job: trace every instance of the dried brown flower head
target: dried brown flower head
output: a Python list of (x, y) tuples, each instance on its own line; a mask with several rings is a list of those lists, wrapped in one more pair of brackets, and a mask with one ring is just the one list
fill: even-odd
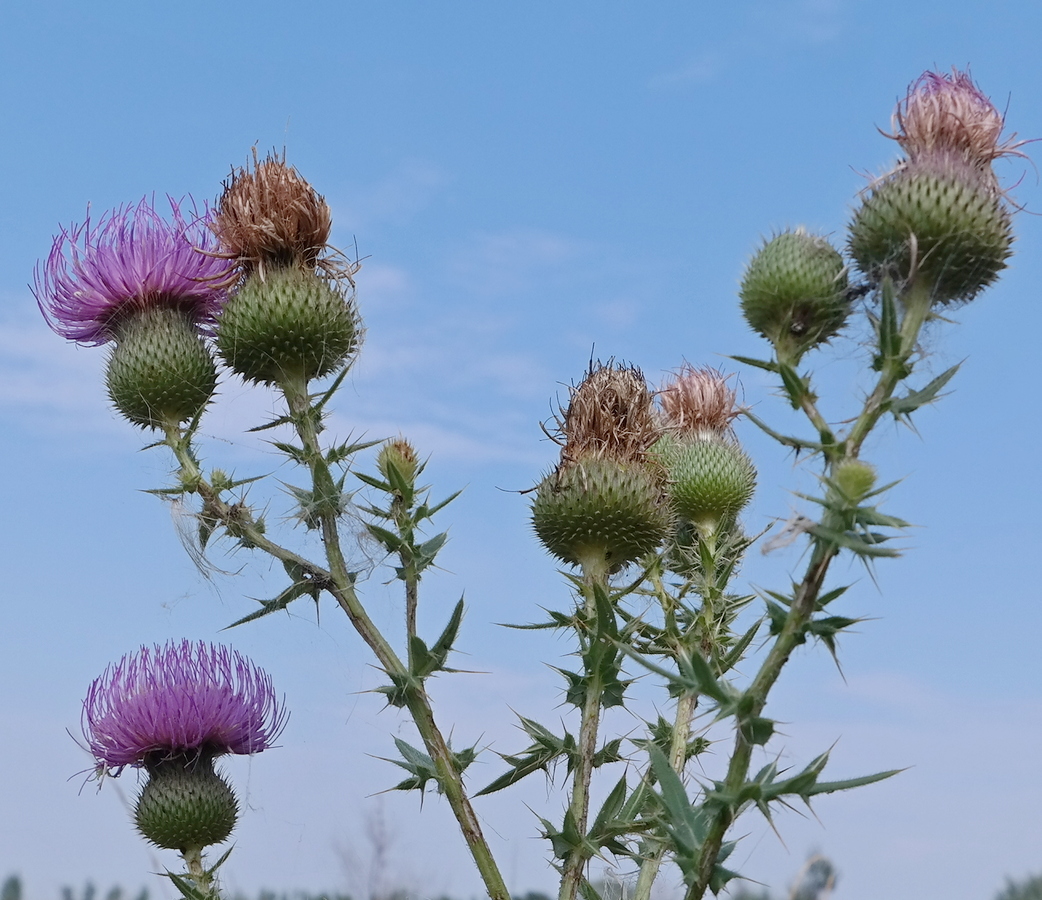
[(557, 421), (559, 435), (564, 444), (561, 456), (562, 466), (584, 457), (593, 456), (609, 457), (619, 461), (643, 461), (647, 450), (660, 436), (652, 406), (652, 396), (642, 372), (637, 368), (609, 360), (608, 364), (592, 363), (586, 376), (579, 385), (571, 388), (569, 402)]
[(336, 253), (328, 254), (331, 225), (330, 208), (322, 196), (291, 166), (287, 165), (284, 154), (271, 153), (260, 161), (254, 148), (252, 169), (245, 167), (233, 171), (223, 190), (211, 226), (222, 247), (222, 256), (236, 261), (245, 276), (257, 271), (263, 277), (267, 269), (294, 266), (304, 271), (318, 271), (330, 277), (349, 277), (358, 267), (345, 262)]
[(740, 414), (736, 402), (736, 392), (728, 384), (729, 377), (710, 367), (695, 367), (685, 363), (663, 387), (658, 396), (665, 418), (665, 427), (686, 433), (709, 433), (713, 435), (723, 435), (729, 431), (732, 421)]
[(893, 134), (888, 135), (899, 142), (913, 164), (924, 157), (955, 156), (977, 168), (986, 168), (997, 158), (1008, 155), (1021, 155), (1017, 149), (1025, 143), (1012, 136), (1005, 141), (1000, 141), (1005, 122), (1003, 115), (973, 81), (969, 73), (953, 68), (951, 75), (935, 72), (926, 72), (910, 86), (907, 95), (898, 105), (892, 117)]

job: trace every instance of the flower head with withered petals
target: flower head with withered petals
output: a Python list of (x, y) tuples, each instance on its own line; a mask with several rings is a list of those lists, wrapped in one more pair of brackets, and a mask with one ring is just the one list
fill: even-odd
[(101, 767), (115, 768), (156, 764), (170, 758), (198, 756), (211, 758), (225, 754), (253, 754), (272, 747), (285, 724), (286, 712), (276, 698), (270, 677), (248, 659), (227, 647), (185, 641), (141, 650), (128, 655), (92, 683), (84, 703), (83, 729), (87, 744)]
[(146, 198), (135, 206), (119, 207), (93, 222), (89, 215), (82, 224), (63, 229), (55, 238), (49, 256), (36, 267), (34, 292), (42, 312), (53, 330), (64, 338), (97, 346), (115, 338), (122, 323), (136, 313), (161, 307), (181, 310), (198, 326), (212, 325), (227, 295), (221, 286), (233, 265), (213, 255), (218, 246), (204, 219), (184, 216), (178, 203), (170, 197), (171, 219), (164, 219)]
[(898, 105), (892, 117), (893, 137), (897, 141), (913, 163), (924, 157), (956, 157), (978, 168), (986, 168), (997, 158), (1008, 155), (1022, 155), (1016, 150), (1026, 142), (1016, 140), (1014, 135), (1002, 142), (1001, 137), (1005, 122), (1004, 116), (974, 82), (969, 73), (953, 68), (951, 74), (929, 71), (922, 74), (910, 87), (905, 97)]

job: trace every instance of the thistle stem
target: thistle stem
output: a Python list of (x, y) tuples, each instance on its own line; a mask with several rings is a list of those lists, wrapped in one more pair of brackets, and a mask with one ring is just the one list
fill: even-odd
[[(585, 692), (575, 766), (572, 775), (572, 792), (568, 812), (580, 840), (579, 844), (571, 850), (564, 863), (558, 900), (575, 900), (581, 886), (589, 854), (584, 845), (589, 811), (589, 792), (599, 726), (604, 685), (599, 668), (590, 666), (584, 653), (585, 675)], [(592, 624), (594, 635), (599, 630), (596, 626), (596, 589), (608, 590), (608, 567), (602, 555), (592, 554), (582, 565), (583, 576), (582, 591), (584, 605), (585, 621)]]
[(220, 896), (210, 872), (207, 871), (202, 861), (202, 848), (196, 847), (188, 847), (180, 853), (185, 862), (188, 876), (202, 894), (214, 900), (218, 900)]
[[(354, 589), (354, 580), (347, 567), (340, 543), (336, 512), (327, 501), (320, 513), (321, 531), (333, 584), (330, 589), (356, 629), (373, 651), (388, 673), (406, 682), (412, 681), (407, 692), (407, 706), (435, 767), (439, 784), (458, 822), (465, 841), (492, 900), (510, 900), (504, 879), (498, 869), (466, 792), (451, 749), (436, 724), (431, 704), (421, 681), (414, 679), (365, 611)], [(336, 506), (341, 491), (335, 482), (318, 440), (320, 413), (312, 404), (306, 381), (302, 378), (285, 378), (281, 387), (311, 470), (314, 496), (326, 499)], [(415, 583), (409, 628), (411, 636), (415, 629)]]
[[(804, 628), (814, 613), (831, 561), (839, 552), (838, 546), (820, 538), (814, 538), (812, 554), (804, 577), (796, 591), (785, 622), (770, 651), (739, 703), (750, 719), (759, 717), (767, 703), (767, 696), (795, 648), (805, 639)], [(865, 402), (862, 411), (841, 445), (844, 455), (856, 457), (864, 441), (883, 415), (897, 385), (911, 373), (910, 360), (915, 351), (920, 331), (930, 315), (930, 293), (928, 285), (912, 283), (901, 300), (904, 312), (900, 327), (898, 353), (882, 358), (882, 370), (876, 386)], [(696, 879), (690, 885), (684, 900), (701, 900), (710, 884), (725, 834), (740, 810), (724, 804), (715, 813), (700, 854)], [(749, 771), (753, 747), (738, 728), (736, 732), (734, 748), (724, 782), (724, 795), (735, 796), (745, 784)], [(827, 527), (836, 525), (826, 515), (824, 523)]]

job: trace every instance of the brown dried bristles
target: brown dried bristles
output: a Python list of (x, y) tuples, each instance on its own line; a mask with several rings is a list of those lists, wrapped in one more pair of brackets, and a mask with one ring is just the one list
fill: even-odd
[(662, 388), (658, 395), (664, 416), (666, 428), (685, 433), (710, 433), (716, 435), (724, 435), (730, 431), (731, 423), (740, 413), (736, 392), (728, 384), (729, 377), (708, 366), (695, 367), (685, 363)]
[(654, 417), (651, 392), (641, 371), (637, 368), (609, 360), (608, 364), (592, 363), (586, 376), (579, 385), (571, 388), (569, 402), (557, 419), (558, 434), (555, 438), (564, 445), (561, 454), (561, 466), (577, 462), (581, 458), (593, 455), (612, 458), (619, 461), (643, 461), (647, 451), (661, 434)]
[(246, 167), (233, 171), (219, 199), (211, 227), (222, 248), (221, 256), (237, 261), (244, 276), (256, 271), (263, 278), (267, 269), (283, 267), (296, 267), (304, 271), (317, 271), (325, 277), (350, 279), (358, 267), (330, 247), (331, 215), (329, 205), (292, 166), (287, 165), (284, 154), (271, 153), (260, 161), (254, 148), (252, 170)]

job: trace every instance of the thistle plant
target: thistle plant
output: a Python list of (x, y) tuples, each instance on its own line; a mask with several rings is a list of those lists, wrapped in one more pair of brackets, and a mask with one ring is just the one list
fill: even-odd
[[(827, 752), (788, 772), (768, 749), (775, 733), (768, 697), (795, 649), (813, 639), (835, 656), (838, 636), (860, 620), (838, 609), (847, 588), (829, 577), (833, 560), (846, 555), (869, 565), (899, 554), (892, 541), (908, 523), (881, 509), (889, 488), (862, 454), (866, 439), (885, 417), (907, 422), (952, 380), (957, 365), (923, 384), (916, 377), (922, 328), (995, 282), (1011, 254), (1013, 214), (991, 164), (1022, 146), (1002, 136), (1004, 119), (966, 73), (927, 73), (911, 86), (894, 115), (892, 137), (905, 154), (859, 196), (844, 246), (801, 227), (775, 233), (754, 252), (739, 283), (740, 312), (770, 348), (766, 358), (732, 358), (774, 376), (786, 402), (806, 419), (806, 430), (787, 435), (740, 405), (728, 374), (685, 363), (655, 391), (638, 368), (614, 361), (592, 364), (569, 394), (549, 432), (561, 446), (559, 462), (532, 488), (530, 514), (535, 535), (562, 570), (572, 596), (545, 621), (518, 626), (559, 630), (573, 641), (576, 664), (558, 670), (572, 715), (558, 730), (522, 716), (528, 747), (499, 754), (506, 770), (475, 792), (466, 777), (477, 747), (452, 747), (435, 715), (427, 680), (449, 668), (464, 609), (460, 600), (437, 636), (419, 634), (420, 588), (447, 537), (427, 530), (455, 494), (435, 502), (422, 482), (423, 454), (405, 437), (373, 442), (329, 441), (325, 428), (331, 404), (361, 346), (362, 326), (354, 295), (356, 265), (330, 247), (331, 217), (327, 203), (282, 156), (271, 155), (231, 174), (212, 213), (186, 224), (175, 204), (170, 225), (145, 204), (61, 233), (35, 284), (40, 305), (58, 334), (85, 343), (115, 343), (107, 377), (116, 410), (134, 424), (158, 430), (177, 463), (175, 481), (156, 492), (194, 506), (200, 554), (216, 539), (281, 562), (286, 585), (234, 624), (238, 626), (286, 608), (299, 598), (332, 598), (376, 657), (386, 703), (412, 717), (423, 746), (395, 739), (405, 777), (395, 788), (444, 795), (490, 897), (509, 900), (471, 798), (508, 789), (533, 773), (563, 773), (560, 819), (550, 810), (538, 820), (561, 879), (560, 900), (596, 899), (590, 862), (607, 854), (632, 866), (637, 900), (647, 900), (666, 861), (679, 867), (688, 900), (723, 891), (739, 874), (727, 866), (739, 817), (754, 808), (770, 821), (777, 809), (888, 778), (894, 771), (826, 781)], [(155, 701), (192, 666), (209, 671), (216, 659), (186, 645), (124, 664), (91, 691), (87, 739), (103, 768), (143, 765), (151, 775), (140, 804), (150, 810), (160, 785), (198, 777), (220, 794), (210, 762), (219, 753), (264, 749), (279, 731), (282, 716), (263, 690), (231, 692), (230, 708), (251, 710), (252, 750), (239, 751), (229, 737), (187, 737), (179, 703)], [(285, 485), (292, 521), (321, 537), (321, 556), (310, 560), (267, 521), (256, 480), (203, 467), (198, 430), (215, 383), (212, 349), (226, 368), (249, 384), (271, 387), (283, 409), (253, 430), (281, 429), (271, 445), (294, 466), (302, 483)], [(755, 491), (758, 471), (734, 431), (741, 418), (818, 466), (818, 492), (798, 495), (813, 509), (792, 527), (807, 540), (805, 571), (785, 588), (754, 594), (738, 587), (742, 558), (760, 536), (747, 534), (742, 516)], [(875, 382), (859, 406), (844, 410), (839, 425), (825, 415), (812, 372), (799, 368), (857, 323), (871, 334), (867, 375)], [(364, 571), (352, 568), (342, 542), (359, 524), (378, 545), (406, 600), (400, 634), (383, 634), (362, 602)], [(631, 687), (638, 675), (659, 696), (643, 730), (607, 731), (613, 708), (646, 709)], [(688, 763), (715, 743), (723, 770), (700, 784), (688, 778)], [(151, 841), (182, 848), (204, 840), (164, 831), (147, 812), (138, 824)], [(136, 744), (112, 723), (136, 717), (134, 702), (156, 714)], [(594, 810), (592, 784), (606, 778), (606, 799)], [(138, 678), (145, 669), (158, 687), (135, 694)], [(378, 445), (374, 466), (366, 470), (359, 454)], [(205, 843), (223, 840), (225, 824), (213, 824)]]
[(169, 875), (189, 900), (216, 895), (214, 876), (227, 854), (211, 867), (203, 867), (202, 850), (226, 841), (238, 818), (238, 804), (229, 782), (214, 770), (215, 759), (227, 754), (253, 754), (271, 748), (284, 727), (286, 716), (275, 695), (270, 677), (244, 657), (224, 647), (185, 642), (142, 648), (109, 668), (91, 684), (83, 708), (83, 731), (87, 746), (96, 759), (98, 774), (119, 774), (127, 765), (145, 771), (146, 780), (135, 802), (135, 822), (140, 834), (157, 847), (179, 851), (187, 866), (186, 876)]

